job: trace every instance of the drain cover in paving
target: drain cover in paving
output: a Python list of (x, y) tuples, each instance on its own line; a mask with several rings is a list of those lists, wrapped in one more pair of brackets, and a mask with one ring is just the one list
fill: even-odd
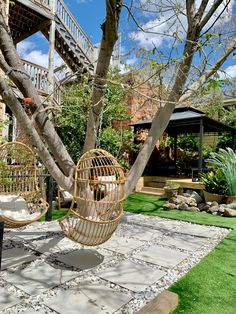
[(131, 261), (121, 261), (117, 266), (105, 269), (100, 273), (99, 272), (99, 276), (107, 280), (122, 286), (131, 290), (137, 292), (141, 291), (145, 289), (150, 285), (154, 283), (159, 279), (165, 275), (165, 272), (157, 269), (154, 269), (146, 265), (135, 263)]
[(8, 272), (7, 277), (7, 281), (13, 284), (30, 295), (39, 294), (44, 291), (48, 289), (61, 284), (74, 278), (78, 276), (78, 272), (66, 270), (62, 268), (55, 268), (46, 263), (41, 262), (34, 265), (29, 266), (24, 269), (19, 269), (14, 272)]
[(76, 287), (71, 288), (68, 290), (60, 292), (57, 296), (44, 303), (48, 306), (59, 313), (77, 314), (80, 313), (89, 314), (112, 313), (119, 309), (123, 305), (130, 301), (131, 297), (125, 294), (111, 289), (107, 287), (101, 285), (97, 283), (89, 283), (85, 281), (82, 282)]
[(18, 299), (7, 291), (7, 290), (2, 287), (0, 287), (0, 310), (3, 310), (11, 307), (17, 304), (18, 303), (20, 303), (20, 300)]
[(96, 251), (97, 250), (89, 249), (79, 249), (81, 250), (76, 250), (68, 253), (66, 254), (62, 254), (57, 257), (57, 261), (58, 260), (70, 266), (73, 266), (82, 270), (90, 269), (96, 267), (101, 264), (104, 260), (104, 256)]
[(23, 263), (32, 261), (38, 258), (34, 255), (28, 252), (27, 252), (20, 248), (13, 248), (11, 249), (3, 250), (2, 255), (2, 270), (4, 270), (8, 268), (17, 266), (23, 264)]
[(174, 249), (163, 247), (157, 245), (153, 245), (146, 249), (132, 256), (138, 259), (144, 260), (144, 261), (159, 265), (166, 267), (171, 267), (171, 268), (175, 266), (188, 257), (188, 254), (180, 252)]

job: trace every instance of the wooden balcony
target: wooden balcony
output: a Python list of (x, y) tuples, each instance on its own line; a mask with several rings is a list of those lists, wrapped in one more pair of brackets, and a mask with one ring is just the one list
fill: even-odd
[[(23, 64), (27, 73), (29, 74), (34, 85), (38, 91), (40, 95), (47, 97), (49, 94), (48, 71), (49, 72), (47, 68), (41, 66), (28, 61), (22, 59)], [(54, 92), (53, 97), (57, 104), (60, 104), (61, 95), (60, 84), (56, 78), (55, 76), (54, 79)]]

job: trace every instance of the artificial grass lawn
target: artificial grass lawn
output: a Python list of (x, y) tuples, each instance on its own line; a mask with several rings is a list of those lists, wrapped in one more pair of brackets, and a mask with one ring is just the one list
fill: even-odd
[(227, 237), (197, 265), (190, 270), (183, 278), (168, 289), (179, 295), (179, 305), (173, 313), (206, 314), (236, 314), (236, 218), (230, 218), (201, 213), (173, 210), (169, 211), (165, 211), (161, 208), (165, 201), (156, 196), (141, 194), (132, 194), (127, 199), (125, 205), (125, 210), (129, 212), (160, 216), (166, 218), (182, 220), (195, 223), (212, 225), (229, 228), (233, 229)]

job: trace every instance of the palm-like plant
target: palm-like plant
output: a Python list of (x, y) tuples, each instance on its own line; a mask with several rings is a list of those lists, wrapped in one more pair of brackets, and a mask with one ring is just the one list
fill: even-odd
[(232, 196), (236, 196), (236, 152), (234, 152), (231, 148), (227, 147), (226, 149), (221, 149), (220, 148), (218, 152), (213, 152), (210, 154), (210, 158), (206, 160), (208, 168), (209, 167), (211, 167), (216, 170), (221, 169), (227, 183), (228, 189), (228, 195)]

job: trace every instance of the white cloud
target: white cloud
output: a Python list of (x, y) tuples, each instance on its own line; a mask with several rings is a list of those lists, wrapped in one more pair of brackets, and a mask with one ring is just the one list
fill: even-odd
[[(131, 32), (130, 36), (133, 40), (138, 42), (139, 45), (148, 49), (155, 47), (160, 47), (164, 45), (170, 45), (173, 41), (173, 35), (177, 34), (180, 39), (184, 39), (186, 33), (187, 23), (186, 13), (185, 6), (185, 1), (181, 0), (171, 3), (167, 0), (153, 0), (151, 5), (149, 0), (142, 0), (140, 1), (143, 6), (142, 8), (153, 12), (148, 14), (146, 11), (143, 11), (143, 16), (146, 21), (149, 17), (149, 21), (143, 24), (142, 27), (146, 32), (139, 31)], [(233, 8), (235, 4), (235, 0), (232, 0), (227, 8), (222, 15), (218, 20), (215, 26), (221, 26), (226, 23), (229, 22), (232, 17)], [(205, 26), (205, 31), (212, 25), (216, 18), (222, 10), (225, 3), (222, 3), (216, 11), (214, 15)], [(211, 8), (214, 1), (212, 1), (207, 5), (206, 13)], [(198, 0), (196, 2), (196, 7), (198, 8), (202, 1)], [(155, 11), (155, 18), (153, 18), (154, 14)]]
[[(41, 66), (48, 68), (48, 60), (49, 58), (48, 53), (44, 53), (41, 49), (35, 49), (37, 48), (35, 43), (34, 42), (25, 40), (25, 41), (20, 42), (17, 46), (17, 50), (21, 58)], [(63, 61), (60, 56), (56, 53), (55, 52), (55, 56), (54, 60), (55, 66), (62, 65)]]
[(231, 65), (229, 66), (225, 69), (224, 70), (219, 72), (219, 75), (221, 79), (231, 79), (236, 77), (236, 65)]

